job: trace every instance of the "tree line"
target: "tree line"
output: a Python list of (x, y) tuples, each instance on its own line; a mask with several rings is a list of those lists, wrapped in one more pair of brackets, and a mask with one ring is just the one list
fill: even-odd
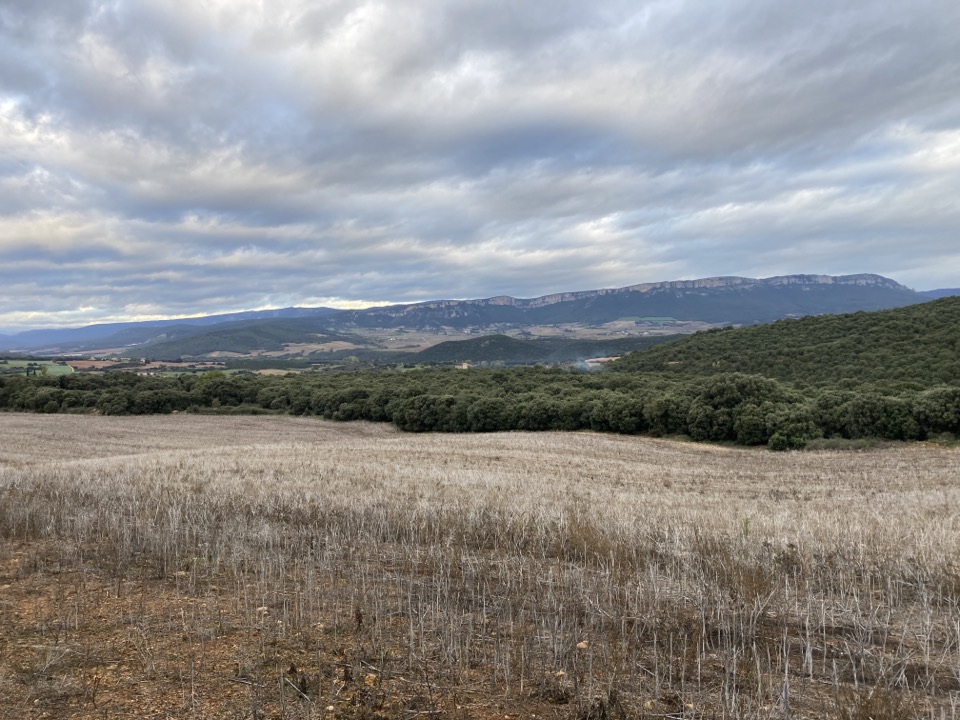
[(586, 372), (541, 368), (518, 368), (503, 370), (418, 369), (269, 376), (215, 372), (174, 376), (142, 376), (130, 373), (0, 377), (0, 409), (41, 413), (86, 412), (114, 415), (189, 412), (311, 415), (334, 420), (389, 422), (409, 432), (484, 432), (518, 430), (581, 430), (658, 436), (684, 435), (696, 440), (767, 446), (776, 449), (800, 448), (813, 438), (874, 438), (908, 440), (960, 434), (960, 386), (943, 382), (920, 387), (915, 383), (863, 383), (855, 388), (811, 385), (738, 372), (690, 377), (668, 372)]

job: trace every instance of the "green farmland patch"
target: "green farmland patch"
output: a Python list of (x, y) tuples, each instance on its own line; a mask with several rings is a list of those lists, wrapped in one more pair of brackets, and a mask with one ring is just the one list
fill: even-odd
[(34, 374), (56, 376), (72, 374), (74, 371), (72, 367), (54, 362), (38, 360), (8, 360), (0, 359), (0, 374), (29, 374)]

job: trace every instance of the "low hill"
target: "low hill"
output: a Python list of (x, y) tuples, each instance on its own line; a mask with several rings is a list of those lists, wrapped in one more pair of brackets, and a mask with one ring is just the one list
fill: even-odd
[(449, 363), (501, 361), (508, 364), (519, 364), (568, 362), (619, 355), (667, 341), (675, 336), (629, 337), (604, 340), (575, 340), (560, 338), (519, 339), (500, 334), (465, 340), (444, 342), (416, 353), (413, 357), (417, 362), (434, 363)]
[(629, 355), (613, 366), (620, 371), (668, 373), (685, 376), (705, 376), (736, 372), (760, 375), (775, 379), (821, 386), (836, 385), (854, 385), (866, 382), (892, 382), (928, 386), (938, 384), (960, 385), (960, 297), (949, 297), (917, 305), (872, 313), (858, 313), (783, 320), (767, 325), (746, 328), (705, 331), (683, 339)]
[(194, 358), (222, 352), (245, 354), (268, 351), (282, 351), (288, 343), (323, 343), (335, 341), (364, 342), (359, 338), (331, 332), (326, 328), (326, 320), (321, 317), (284, 320), (262, 320), (223, 324), (199, 333), (187, 332), (167, 339), (162, 335), (152, 341), (126, 351), (130, 357), (147, 357), (165, 360), (189, 357)]

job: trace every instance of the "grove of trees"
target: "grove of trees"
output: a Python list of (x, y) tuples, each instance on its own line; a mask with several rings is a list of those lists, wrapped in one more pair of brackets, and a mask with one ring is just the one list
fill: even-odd
[(960, 435), (960, 385), (937, 384), (923, 389), (865, 385), (852, 389), (802, 387), (757, 375), (734, 373), (689, 377), (660, 373), (610, 372), (594, 373), (542, 368), (521, 368), (501, 370), (430, 369), (275, 375), (227, 374), (218, 371), (174, 376), (140, 376), (132, 373), (0, 377), (0, 409), (33, 412), (93, 412), (111, 415), (182, 412), (279, 413), (317, 416), (340, 421), (361, 420), (392, 423), (409, 432), (484, 432), (514, 430), (588, 430), (629, 434), (686, 435), (695, 440), (721, 441), (783, 449), (803, 447), (811, 438), (827, 437), (911, 440), (946, 434)]

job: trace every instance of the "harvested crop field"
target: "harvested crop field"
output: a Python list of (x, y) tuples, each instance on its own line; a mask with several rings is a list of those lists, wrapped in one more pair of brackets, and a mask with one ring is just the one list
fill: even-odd
[(598, 434), (407, 435), (383, 425), (329, 423), (303, 418), (175, 415), (138, 417), (0, 414), (0, 698), (0, 718), (566, 718), (581, 720), (624, 718), (957, 718), (960, 705), (960, 451), (916, 444), (871, 451), (778, 453)]

